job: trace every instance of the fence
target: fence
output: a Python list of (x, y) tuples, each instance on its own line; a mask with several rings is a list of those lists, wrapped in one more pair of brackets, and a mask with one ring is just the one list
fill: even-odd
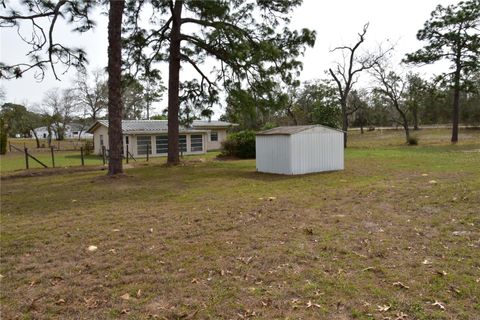
[(43, 139), (39, 140), (38, 146), (35, 139), (22, 139), (12, 138), (13, 143), (9, 140), (9, 148), (8, 148), (10, 152), (15, 151), (15, 149), (10, 147), (10, 145), (19, 146), (23, 146), (22, 149), (26, 147), (30, 149), (35, 149), (36, 152), (50, 152), (51, 147), (59, 151), (79, 151), (81, 147), (87, 147), (88, 142), (92, 143), (92, 140), (84, 139), (80, 140), (76, 139), (71, 139), (58, 141), (52, 140), (49, 144), (48, 140)]
[[(62, 151), (56, 150), (53, 146), (49, 148), (50, 152), (50, 156), (48, 160), (44, 151), (41, 156), (34, 156), (29, 150), (29, 148), (25, 147), (22, 148), (9, 143), (9, 148), (11, 151), (20, 152), (24, 154), (24, 159), (25, 169), (31, 169), (30, 161), (34, 161), (44, 168), (55, 168), (57, 163), (56, 158), (61, 157), (64, 161), (67, 155), (59, 156), (58, 157), (58, 153), (68, 153), (69, 160), (68, 162), (68, 166), (79, 166), (77, 165), (85, 166), (85, 161), (86, 151), (83, 146), (76, 152), (74, 151)], [(79, 159), (75, 161), (78, 152)]]

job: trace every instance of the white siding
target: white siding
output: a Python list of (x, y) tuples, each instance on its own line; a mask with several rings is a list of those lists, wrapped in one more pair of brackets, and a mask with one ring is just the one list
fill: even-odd
[[(206, 146), (208, 151), (213, 150), (217, 150), (221, 149), (221, 144), (227, 137), (227, 133), (226, 129), (221, 129), (211, 128), (209, 133), (208, 134)], [(211, 141), (211, 132), (213, 132), (213, 131), (217, 132), (218, 136), (218, 140), (216, 141)]]
[(291, 165), (291, 136), (285, 135), (276, 135), (272, 136), (256, 136), (256, 163), (257, 171), (284, 174), (292, 174)]
[(103, 126), (99, 126), (95, 131), (93, 136), (94, 136), (93, 142), (94, 144), (94, 153), (98, 155), (102, 155), (102, 148), (100, 142), (100, 135), (104, 136), (103, 137), (104, 146), (108, 149), (108, 142), (109, 144), (108, 137), (108, 130), (107, 128)]
[(343, 138), (343, 133), (338, 131), (331, 130), (323, 132), (316, 132), (306, 131), (292, 135), (292, 174), (303, 174), (313, 172), (340, 170), (344, 169)]
[(344, 170), (344, 164), (343, 132), (319, 126), (300, 132), (289, 135), (273, 134), (275, 135), (257, 135), (256, 140), (256, 161), (257, 171), (263, 172), (283, 174), (304, 174), (308, 173), (338, 170)]

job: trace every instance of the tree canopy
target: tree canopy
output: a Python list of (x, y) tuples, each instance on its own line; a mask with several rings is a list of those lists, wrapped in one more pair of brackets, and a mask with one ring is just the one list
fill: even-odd
[[(168, 103), (169, 135), (169, 163), (178, 163), (178, 120), (180, 100), (180, 87), (179, 72), (181, 63), (189, 64), (198, 74), (199, 79), (199, 88), (191, 98), (207, 94), (211, 97), (208, 101), (215, 102), (220, 84), (228, 92), (239, 90), (257, 100), (265, 96), (265, 86), (272, 86), (276, 81), (293, 82), (302, 65), (298, 58), (303, 52), (306, 46), (313, 46), (316, 32), (306, 29), (298, 31), (288, 29), (291, 11), (301, 4), (301, 0), (287, 1), (283, 0), (241, 1), (163, 1), (151, 2), (152, 13), (149, 27), (143, 27), (136, 13), (146, 4), (131, 0), (128, 5), (128, 23), (124, 34), (126, 47), (125, 54), (126, 64), (135, 74), (139, 72), (147, 75), (159, 72), (155, 63), (169, 61), (169, 99)], [(209, 70), (206, 66), (207, 60), (215, 62), (214, 70)]]
[(405, 61), (417, 64), (430, 64), (438, 61), (445, 60), (450, 62), (450, 72), (443, 73), (440, 78), (450, 85), (454, 90), (452, 121), (453, 126), (452, 131), (452, 142), (458, 142), (459, 105), (460, 91), (468, 89), (479, 85), (471, 81), (470, 76), (480, 69), (480, 36), (479, 32), (480, 24), (480, 0), (470, 0), (466, 1), (462, 1), (457, 4), (444, 7), (440, 5), (431, 13), (430, 19), (426, 21), (423, 28), (417, 32), (417, 40), (428, 42), (425, 46), (413, 53), (407, 54)]

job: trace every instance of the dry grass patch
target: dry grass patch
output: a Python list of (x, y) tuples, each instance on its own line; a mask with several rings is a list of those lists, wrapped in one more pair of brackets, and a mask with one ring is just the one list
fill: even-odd
[[(122, 179), (104, 179), (99, 172), (82, 172), (74, 174), (2, 181), (1, 252), (1, 313), (5, 319), (150, 319), (243, 319), (354, 319), (475, 319), (480, 312), (480, 215), (480, 175), (478, 154), (456, 151), (479, 149), (478, 140), (473, 139), (458, 146), (353, 148), (347, 151), (346, 171), (290, 177), (255, 173), (253, 161), (212, 161), (191, 163), (182, 167), (166, 167), (154, 165), (132, 169)], [(93, 244), (98, 250), (88, 251)]]

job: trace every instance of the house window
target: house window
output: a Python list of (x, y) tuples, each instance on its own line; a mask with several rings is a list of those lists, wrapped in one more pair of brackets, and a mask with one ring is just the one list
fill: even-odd
[(152, 154), (151, 141), (151, 137), (149, 136), (137, 136), (137, 154), (140, 155), (145, 155), (147, 154), (147, 150), (149, 150), (149, 154)]
[[(162, 135), (160, 136), (156, 136), (156, 152), (159, 153), (168, 153), (168, 136), (166, 135)], [(182, 152), (187, 152), (187, 150), (186, 135), (179, 135), (179, 151)]]
[(186, 135), (179, 135), (179, 148), (181, 152), (187, 152), (187, 144)]
[(203, 142), (202, 135), (191, 135), (191, 151), (203, 151)]
[(47, 134), (45, 133), (43, 133), (43, 138), (47, 138)]
[(125, 140), (126, 145), (129, 145), (129, 137), (127, 136), (126, 135)]
[(166, 135), (162, 135), (160, 136), (156, 136), (156, 153), (158, 154), (167, 153), (168, 151), (168, 136)]
[(218, 132), (216, 131), (211, 131), (210, 137), (210, 141), (218, 141)]
[(102, 146), (103, 148), (104, 144), (103, 135), (100, 135), (100, 146)]

